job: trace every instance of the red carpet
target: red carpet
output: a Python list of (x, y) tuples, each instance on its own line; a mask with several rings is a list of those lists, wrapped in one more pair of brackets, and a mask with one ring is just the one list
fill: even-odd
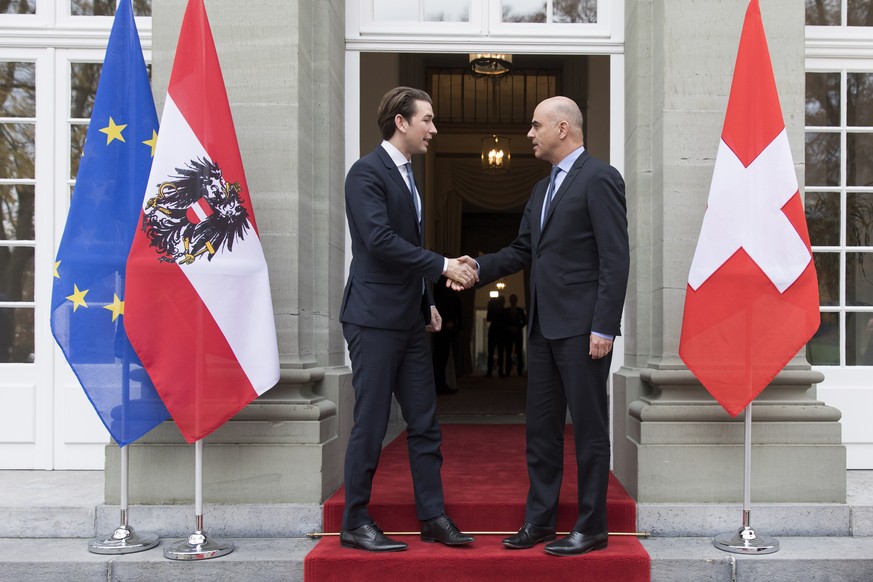
[[(340, 547), (338, 537), (325, 537), (305, 559), (305, 582), (363, 580), (469, 581), (544, 580), (556, 580), (645, 582), (649, 581), (649, 557), (635, 537), (611, 536), (608, 549), (578, 557), (560, 558), (545, 554), (541, 545), (529, 550), (505, 550), (500, 542), (503, 536), (479, 536), (474, 544), (461, 549), (421, 542), (417, 535), (397, 538), (409, 543), (409, 550), (397, 553), (377, 554)], [(461, 425), (443, 424), (443, 450), (444, 462), (442, 471), (447, 513), (463, 531), (515, 531), (522, 524), (528, 484), (525, 458), (523, 425)], [(384, 449), (374, 483), (370, 512), (383, 531), (418, 531), (420, 526), (415, 513), (405, 437), (404, 433)], [(557, 526), (559, 531), (568, 531), (576, 521), (576, 476), (572, 435), (568, 432), (565, 442), (565, 471)], [(636, 526), (635, 504), (618, 481), (612, 476), (608, 499), (608, 523), (610, 532), (633, 532)], [(340, 531), (344, 495), (341, 489), (324, 503), (324, 532)]]

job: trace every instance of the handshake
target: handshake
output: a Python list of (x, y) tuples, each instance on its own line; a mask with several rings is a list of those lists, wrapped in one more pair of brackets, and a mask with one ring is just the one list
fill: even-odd
[(456, 291), (459, 291), (470, 288), (479, 280), (478, 273), (478, 265), (476, 261), (467, 255), (454, 259), (448, 259), (448, 265), (444, 274), (447, 277), (446, 286)]

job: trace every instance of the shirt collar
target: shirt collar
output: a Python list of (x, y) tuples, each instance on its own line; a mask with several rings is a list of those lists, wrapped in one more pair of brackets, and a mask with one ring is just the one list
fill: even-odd
[(556, 165), (562, 170), (562, 171), (566, 173), (570, 170), (577, 160), (585, 150), (584, 146), (581, 146), (569, 154)]
[(399, 167), (403, 166), (410, 162), (396, 147), (387, 140), (383, 140), (381, 144), (383, 148), (388, 154), (394, 163)]

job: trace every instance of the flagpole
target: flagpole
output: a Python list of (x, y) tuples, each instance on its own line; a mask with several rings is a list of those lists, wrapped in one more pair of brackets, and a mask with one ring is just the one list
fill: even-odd
[(779, 550), (779, 542), (774, 538), (758, 535), (751, 526), (751, 470), (752, 402), (745, 407), (744, 422), (744, 470), (742, 527), (735, 533), (729, 532), (715, 536), (713, 543), (717, 548), (727, 552), (745, 554), (766, 554), (773, 553)]
[(219, 557), (231, 553), (234, 548), (233, 542), (211, 538), (207, 536), (203, 529), (202, 474), (203, 441), (198, 439), (195, 443), (195, 530), (189, 537), (164, 548), (164, 557), (169, 559), (182, 560), (199, 560)]
[(120, 475), (121, 483), (120, 524), (109, 537), (101, 538), (96, 538), (90, 541), (88, 547), (89, 551), (96, 554), (123, 554), (143, 551), (158, 545), (158, 536), (153, 533), (135, 533), (133, 527), (128, 524), (128, 476), (129, 470), (128, 447), (123, 445), (120, 449), (121, 463)]

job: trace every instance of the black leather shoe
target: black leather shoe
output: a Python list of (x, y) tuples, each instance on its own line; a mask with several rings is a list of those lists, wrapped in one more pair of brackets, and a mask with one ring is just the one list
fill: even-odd
[(554, 528), (537, 526), (531, 523), (525, 522), (517, 533), (502, 540), (504, 546), (511, 549), (526, 549), (534, 547), (538, 543), (555, 540), (556, 536), (556, 532)]
[(421, 540), (425, 542), (434, 542), (438, 541), (448, 546), (463, 545), (471, 543), (476, 539), (472, 536), (463, 534), (451, 520), (447, 515), (443, 514), (435, 518), (422, 522), (421, 536)]
[(607, 548), (608, 542), (608, 534), (604, 533), (591, 535), (582, 533), (577, 531), (571, 531), (569, 535), (562, 539), (546, 545), (545, 551), (550, 554), (560, 556), (580, 555), (588, 552)]
[(342, 529), (340, 536), (340, 542), (342, 546), (376, 552), (382, 552), (401, 551), (407, 549), (407, 543), (396, 541), (389, 538), (374, 524), (368, 524), (352, 530)]

